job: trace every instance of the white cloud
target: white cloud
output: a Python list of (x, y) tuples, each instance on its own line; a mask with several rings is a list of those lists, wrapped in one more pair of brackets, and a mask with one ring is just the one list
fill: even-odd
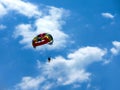
[(117, 55), (120, 51), (120, 42), (118, 41), (113, 41), (112, 43), (114, 47), (110, 49), (112, 50), (111, 51), (113, 55)]
[(0, 9), (4, 12), (3, 15), (7, 13), (9, 11), (13, 10), (28, 17), (34, 17), (42, 15), (41, 14), (41, 12), (39, 11), (37, 6), (32, 4), (28, 2), (24, 2), (23, 0), (0, 0)]
[[(24, 77), (22, 80), (22, 83), (18, 84), (16, 87), (17, 90), (18, 90), (20, 89), (17, 87), (21, 87), (21, 89), (20, 90), (38, 90), (38, 87), (40, 83), (44, 82), (45, 78), (40, 77), (42, 78), (37, 77), (37, 78), (28, 77)], [(28, 88), (29, 88), (30, 89), (28, 89)]]
[(0, 17), (4, 16), (7, 12), (7, 11), (4, 6), (0, 3)]
[(16, 31), (14, 33), (14, 37), (17, 38), (18, 36), (22, 36), (23, 39), (20, 41), (20, 44), (26, 44), (26, 47), (31, 47), (32, 44), (31, 43), (34, 36), (34, 31), (33, 33), (32, 28), (30, 24), (22, 24), (16, 27)]
[[(54, 39), (54, 44), (52, 46), (46, 45), (45, 45), (41, 47), (39, 47), (39, 49), (44, 48), (44, 49), (46, 48), (53, 49), (57, 48), (64, 47), (66, 42), (67, 42), (66, 40), (68, 37), (67, 33), (66, 35), (62, 30), (61, 32), (62, 24), (64, 24), (64, 20), (63, 22), (62, 17), (63, 17), (65, 12), (64, 9), (52, 7), (49, 7), (47, 13), (48, 11), (48, 15), (45, 15), (40, 18), (39, 18), (35, 21), (34, 25), (28, 24), (22, 24), (17, 26), (16, 29), (15, 33), (13, 34), (17, 37), (22, 36), (23, 38), (20, 42), (20, 43), (25, 44), (26, 44), (27, 47), (31, 47), (31, 42), (34, 36), (35, 36), (41, 33), (46, 32), (52, 34), (52, 35)], [(34, 28), (32, 26), (36, 27), (36, 30), (34, 30)]]
[(113, 19), (114, 17), (115, 16), (110, 13), (106, 12), (107, 13), (103, 13), (101, 14), (103, 17)]
[[(95, 62), (98, 62), (103, 60), (103, 56), (106, 54), (106, 50), (98, 48), (99, 47), (91, 47), (87, 46), (89, 47), (84, 47), (79, 49), (72, 53), (68, 54), (67, 59), (61, 56), (58, 56), (52, 59), (52, 61), (50, 63), (42, 64), (39, 62), (38, 61), (38, 66), (40, 70), (42, 73), (34, 78), (30, 78), (30, 80), (23, 80), (18, 84), (17, 85), (18, 90), (30, 90), (32, 86), (32, 90), (50, 90), (50, 89), (52, 90), (52, 87), (55, 87), (65, 85), (70, 85), (72, 84), (74, 88), (74, 85), (89, 81), (90, 79), (91, 73), (86, 71), (87, 66)], [(33, 85), (29, 84), (32, 82), (30, 81), (39, 82), (41, 83), (33, 83), (36, 85), (34, 85), (35, 87), (33, 89)], [(40, 78), (44, 78), (44, 80), (42, 82)], [(23, 87), (26, 87), (26, 89), (23, 89)], [(23, 77), (23, 79), (25, 78), (27, 77)], [(37, 89), (36, 88), (37, 86)]]
[(103, 64), (104, 65), (111, 63), (111, 59), (107, 59), (109, 60), (105, 60)]
[(2, 30), (8, 27), (4, 26), (6, 25), (0, 24), (0, 30)]

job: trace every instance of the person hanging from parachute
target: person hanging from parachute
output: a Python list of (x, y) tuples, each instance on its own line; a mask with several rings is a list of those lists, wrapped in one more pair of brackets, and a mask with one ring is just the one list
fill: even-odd
[(33, 38), (32, 43), (32, 45), (35, 49), (38, 45), (39, 46), (46, 44), (52, 45), (53, 43), (53, 38), (51, 34), (46, 33), (42, 33)]
[[(32, 45), (35, 49), (38, 45), (39, 46), (46, 44), (52, 45), (53, 43), (53, 38), (51, 34), (46, 33), (42, 33), (33, 38), (32, 43)], [(48, 56), (48, 62), (52, 61), (51, 60), (50, 56), (49, 58)]]
[(50, 56), (49, 58), (48, 56), (48, 62), (52, 61), (51, 60)]

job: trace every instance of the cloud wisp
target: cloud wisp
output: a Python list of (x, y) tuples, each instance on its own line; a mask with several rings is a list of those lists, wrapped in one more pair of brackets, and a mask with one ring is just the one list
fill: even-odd
[(106, 12), (107, 13), (102, 13), (101, 15), (106, 18), (113, 19), (114, 17), (115, 16), (110, 13)]
[(3, 14), (0, 14), (0, 16), (2, 16), (8, 13), (10, 12), (8, 11), (14, 11), (20, 14), (24, 15), (28, 17), (36, 17), (41, 15), (41, 12), (39, 11), (37, 6), (32, 4), (28, 2), (24, 2), (23, 0), (0, 0), (0, 10), (4, 11), (3, 12)]
[(0, 3), (0, 11), (3, 13), (0, 13), (0, 18), (5, 15), (7, 14), (7, 10), (6, 9), (1, 3), (1, 0)]
[(113, 48), (111, 48), (111, 53), (114, 55), (118, 55), (120, 51), (120, 42), (118, 41), (113, 41), (112, 44), (113, 44)]
[(0, 30), (3, 30), (7, 28), (8, 27), (2, 24), (0, 26)]
[[(67, 56), (67, 58), (61, 57), (63, 56), (58, 56), (52, 59), (53, 60), (49, 63), (41, 64), (40, 60), (39, 62), (38, 60), (38, 68), (42, 73), (41, 72), (38, 76), (34, 77), (27, 76), (22, 78), (22, 81), (15, 86), (16, 88), (16, 90), (53, 90), (51, 89), (59, 86), (72, 85), (73, 85), (73, 88), (76, 83), (81, 83), (86, 82), (90, 80), (90, 75), (91, 77), (92, 73), (86, 71), (86, 69), (89, 65), (93, 63), (102, 61), (103, 60), (103, 56), (106, 55), (106, 50), (96, 47), (91, 47), (89, 46), (87, 47), (80, 48), (72, 53), (69, 53)], [(33, 83), (35, 84), (32, 84)]]

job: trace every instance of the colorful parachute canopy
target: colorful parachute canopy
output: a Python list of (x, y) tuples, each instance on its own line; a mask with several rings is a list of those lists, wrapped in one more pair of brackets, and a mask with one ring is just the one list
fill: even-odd
[(35, 48), (37, 47), (35, 46), (40, 46), (46, 44), (52, 45), (53, 43), (53, 39), (52, 35), (51, 35), (47, 33), (44, 33), (40, 34), (33, 38), (32, 42), (32, 46)]

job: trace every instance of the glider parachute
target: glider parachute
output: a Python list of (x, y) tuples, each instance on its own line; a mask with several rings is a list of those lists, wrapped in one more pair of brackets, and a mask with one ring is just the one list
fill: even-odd
[(32, 43), (32, 45), (35, 49), (38, 45), (39, 46), (46, 44), (52, 45), (53, 43), (53, 38), (51, 34), (46, 33), (42, 33), (33, 38)]

